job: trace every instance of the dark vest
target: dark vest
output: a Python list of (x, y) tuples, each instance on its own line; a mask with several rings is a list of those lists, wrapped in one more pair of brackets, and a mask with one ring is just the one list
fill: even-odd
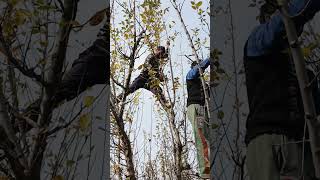
[(195, 78), (197, 79), (187, 80), (187, 93), (188, 91), (187, 106), (188, 106), (192, 104), (196, 104), (205, 105), (205, 97), (201, 80), (200, 78)]
[(256, 57), (248, 57), (246, 54), (246, 48), (245, 46), (244, 63), (246, 79), (247, 93), (249, 105), (249, 113), (246, 125), (247, 132), (246, 135), (246, 143), (248, 144), (250, 140), (261, 134), (284, 134), (290, 137), (298, 139), (302, 137), (304, 128), (304, 118), (303, 105), (296, 75), (292, 61), (288, 54), (278, 52), (269, 55)]
[(142, 71), (141, 74), (143, 77), (148, 78), (150, 77), (149, 72), (150, 70), (155, 71), (155, 75), (153, 76), (157, 77), (159, 76), (160, 70), (160, 59), (156, 58), (155, 55), (151, 54), (149, 55), (148, 55), (145, 61), (144, 66), (145, 66)]

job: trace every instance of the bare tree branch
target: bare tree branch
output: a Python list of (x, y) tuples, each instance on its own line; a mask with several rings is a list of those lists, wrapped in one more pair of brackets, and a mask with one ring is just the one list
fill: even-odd
[(41, 76), (35, 73), (34, 70), (29, 68), (22, 64), (20, 63), (22, 62), (14, 57), (12, 52), (11, 51), (10, 45), (6, 42), (5, 38), (3, 35), (2, 25), (0, 23), (0, 47), (2, 47), (4, 51), (4, 52), (8, 59), (14, 66), (16, 68), (23, 74), (26, 76), (36, 80), (41, 83), (45, 85), (45, 83)]

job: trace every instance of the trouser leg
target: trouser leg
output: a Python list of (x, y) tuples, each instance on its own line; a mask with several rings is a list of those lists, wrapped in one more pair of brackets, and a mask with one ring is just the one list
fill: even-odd
[(161, 87), (157, 85), (158, 86), (151, 87), (150, 88), (148, 84), (147, 86), (145, 86), (146, 89), (150, 91), (156, 96), (157, 100), (159, 100), (161, 104), (166, 105), (164, 106), (169, 106), (168, 102), (165, 97), (163, 91)]
[(134, 92), (139, 89), (144, 87), (146, 83), (147, 79), (147, 78), (142, 75), (139, 75), (132, 83), (129, 87), (128, 95), (129, 94), (130, 94)]
[[(298, 180), (302, 179), (302, 143), (297, 143), (293, 140), (286, 138), (288, 137), (283, 135), (269, 134), (265, 134), (257, 137), (250, 142), (247, 149), (247, 166), (250, 179), (253, 180), (257, 179), (262, 180)], [(303, 171), (304, 180), (312, 180), (314, 177), (314, 171), (312, 161), (310, 148), (309, 143), (305, 143), (304, 164), (304, 173)]]
[(201, 176), (209, 175), (210, 173), (210, 165), (209, 152), (208, 135), (209, 135), (208, 131), (209, 129), (207, 121), (208, 121), (205, 109), (205, 107), (197, 104), (193, 104), (188, 106), (187, 111), (188, 118), (190, 121), (192, 125), (193, 132), (197, 151), (197, 155), (200, 173)]

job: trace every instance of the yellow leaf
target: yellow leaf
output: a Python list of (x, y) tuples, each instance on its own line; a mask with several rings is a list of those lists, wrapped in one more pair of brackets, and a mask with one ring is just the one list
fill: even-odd
[(54, 176), (52, 180), (64, 180), (64, 177), (60, 175), (56, 175), (58, 176)]
[(16, 11), (15, 16), (15, 20), (14, 21), (16, 22), (13, 22), (17, 25), (20, 25), (24, 23), (26, 19), (25, 13), (24, 15), (21, 11)]
[(117, 63), (112, 63), (110, 68), (111, 68), (110, 72), (112, 73), (110, 74), (115, 74), (116, 70), (117, 70), (121, 69), (121, 65)]
[(136, 94), (134, 98), (133, 101), (134, 104), (138, 104), (139, 103), (139, 99), (141, 92), (139, 92), (137, 93)]
[(85, 107), (90, 107), (93, 103), (95, 99), (95, 97), (91, 96), (86, 96), (84, 99), (84, 103)]
[(79, 126), (81, 131), (85, 131), (88, 127), (90, 123), (89, 116), (88, 114), (85, 114), (81, 116), (79, 120)]
[(102, 10), (97, 12), (90, 18), (89, 23), (91, 26), (95, 26), (99, 24), (103, 21), (104, 17), (105, 17), (106, 9), (104, 9)]
[(312, 55), (312, 51), (319, 46), (318, 45), (317, 43), (310, 43), (309, 45), (303, 48), (302, 49), (302, 50), (304, 57), (308, 57)]
[(311, 51), (313, 51), (308, 47), (304, 47), (306, 48), (302, 48), (302, 50), (304, 57), (309, 57), (311, 55)]
[(142, 64), (138, 66), (138, 70), (140, 70), (145, 66)]

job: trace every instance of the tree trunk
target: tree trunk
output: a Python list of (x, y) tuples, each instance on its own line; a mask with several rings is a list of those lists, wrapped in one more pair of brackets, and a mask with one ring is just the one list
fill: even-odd
[(127, 174), (126, 176), (131, 180), (136, 180), (135, 171), (133, 161), (133, 156), (131, 144), (130, 140), (128, 136), (125, 131), (124, 124), (124, 120), (120, 117), (117, 114), (117, 113), (112, 105), (110, 103), (112, 112), (117, 124), (120, 138), (122, 143), (120, 146), (124, 153), (127, 167)]
[(290, 19), (288, 11), (288, 2), (285, 0), (278, 0), (278, 4), (281, 6), (283, 18), (291, 51), (293, 57), (301, 94), (303, 102), (305, 115), (308, 127), (312, 154), (315, 172), (317, 178), (320, 178), (320, 131), (319, 126), (320, 128), (320, 123), (316, 117), (316, 111), (312, 94), (312, 88), (308, 87), (309, 80), (307, 74), (305, 61), (299, 44), (297, 32), (293, 21)]
[(183, 169), (182, 158), (182, 153), (183, 147), (180, 138), (180, 133), (178, 129), (175, 124), (175, 115), (173, 111), (173, 110), (170, 109), (168, 113), (169, 115), (169, 126), (171, 130), (171, 133), (173, 130), (173, 150), (174, 154), (175, 172), (177, 180), (182, 180), (182, 173)]

